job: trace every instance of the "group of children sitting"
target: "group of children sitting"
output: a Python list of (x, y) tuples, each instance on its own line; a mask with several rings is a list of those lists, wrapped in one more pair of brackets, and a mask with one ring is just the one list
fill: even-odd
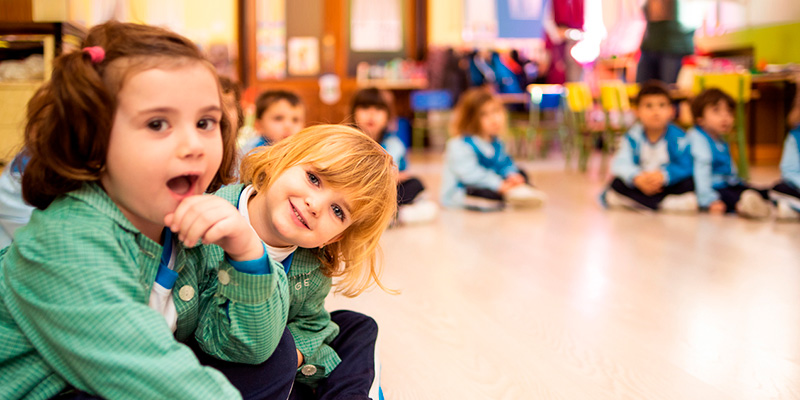
[[(501, 139), (506, 127), (506, 114), (502, 102), (490, 91), (483, 89), (472, 89), (464, 94), (457, 105), (453, 123), (455, 134), (446, 146), (440, 200), (443, 206), (487, 211), (503, 209), (507, 204), (516, 207), (537, 207), (543, 204), (546, 197), (544, 193), (532, 187), (526, 174), (514, 164)], [(398, 169), (397, 186), (398, 211), (396, 219), (401, 225), (429, 222), (438, 215), (438, 205), (428, 197), (422, 181), (408, 173), (407, 146), (398, 133), (391, 93), (375, 88), (368, 88), (357, 91), (352, 99), (350, 113), (353, 125), (382, 146), (393, 159)], [(244, 155), (261, 146), (270, 146), (300, 131), (305, 123), (303, 103), (295, 93), (282, 90), (269, 90), (257, 97), (254, 127), (257, 134), (246, 141), (243, 147)]]
[(798, 139), (800, 129), (792, 129), (786, 140), (780, 165), (782, 180), (770, 188), (756, 188), (739, 178), (725, 137), (734, 127), (735, 101), (722, 90), (713, 88), (702, 91), (692, 101), (691, 110), (696, 125), (685, 132), (673, 124), (674, 108), (668, 90), (659, 82), (651, 82), (642, 86), (637, 98), (638, 121), (621, 139), (611, 166), (613, 180), (599, 198), (603, 206), (675, 212), (695, 212), (705, 210), (713, 214), (735, 213), (747, 218), (766, 218), (772, 215), (781, 220), (800, 220), (800, 149)]

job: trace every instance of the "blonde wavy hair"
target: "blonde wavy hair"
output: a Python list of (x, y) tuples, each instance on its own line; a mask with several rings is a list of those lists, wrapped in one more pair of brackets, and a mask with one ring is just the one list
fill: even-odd
[(315, 125), (307, 128), (272, 146), (251, 152), (243, 159), (240, 176), (243, 183), (252, 184), (256, 192), (268, 190), (274, 181), (286, 170), (296, 165), (309, 164), (328, 185), (345, 193), (351, 206), (352, 224), (341, 234), (341, 239), (315, 251), (322, 264), (321, 271), (328, 277), (342, 277), (335, 284), (335, 291), (349, 297), (356, 296), (375, 284), (385, 291), (394, 293), (380, 282), (380, 254), (379, 239), (395, 215), (397, 207), (396, 188), (397, 170), (390, 155), (376, 142), (358, 130), (344, 125)]

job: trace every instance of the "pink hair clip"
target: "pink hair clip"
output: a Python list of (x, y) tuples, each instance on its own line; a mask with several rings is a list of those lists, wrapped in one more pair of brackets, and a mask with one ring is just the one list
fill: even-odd
[(92, 46), (90, 47), (86, 47), (82, 49), (82, 51), (89, 54), (91, 58), (92, 64), (98, 64), (103, 61), (105, 57), (105, 53), (104, 49), (98, 46)]

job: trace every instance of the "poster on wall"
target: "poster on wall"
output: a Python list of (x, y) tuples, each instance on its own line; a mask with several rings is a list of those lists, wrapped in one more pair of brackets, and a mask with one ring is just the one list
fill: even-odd
[(285, 0), (258, 0), (256, 6), (256, 76), (258, 80), (281, 79), (286, 78), (286, 23)]
[(498, 37), (503, 38), (541, 38), (543, 35), (542, 19), (545, 0), (497, 0)]
[(403, 37), (401, 5), (401, 0), (351, 0), (351, 17), (350, 46), (352, 51), (361, 52), (397, 52), (403, 49)]
[(304, 76), (317, 75), (319, 72), (319, 40), (315, 37), (293, 37), (288, 40), (288, 74), (294, 76)]
[(497, 6), (495, 0), (464, 0), (464, 20), (462, 34), (463, 40), (467, 42), (490, 42), (497, 38), (498, 30)]

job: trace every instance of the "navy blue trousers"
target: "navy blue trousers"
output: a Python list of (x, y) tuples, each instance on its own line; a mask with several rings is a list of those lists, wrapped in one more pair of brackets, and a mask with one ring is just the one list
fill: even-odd
[(397, 197), (398, 205), (404, 205), (412, 203), (419, 194), (425, 189), (423, 184), (417, 177), (412, 177), (404, 181), (399, 182), (397, 185)]
[(720, 189), (714, 189), (719, 193), (720, 199), (726, 206), (726, 213), (732, 213), (736, 212), (736, 205), (740, 199), (742, 194), (746, 190), (756, 190), (765, 200), (769, 200), (768, 190), (758, 189), (745, 184), (740, 183), (733, 186), (727, 186)]
[(781, 181), (771, 190), (787, 195), (800, 199), (800, 191), (793, 185), (785, 181)]
[(689, 192), (694, 191), (694, 183), (692, 178), (687, 178), (674, 184), (664, 187), (661, 192), (651, 195), (644, 194), (641, 190), (634, 186), (629, 186), (619, 178), (615, 178), (611, 184), (611, 188), (618, 193), (632, 199), (638, 203), (652, 210), (657, 210), (662, 200), (668, 195), (677, 195)]
[(327, 378), (322, 380), (315, 390), (301, 384), (295, 384), (292, 394), (291, 399), (295, 400), (318, 399), (323, 400), (338, 399), (369, 399), (369, 392), (375, 379), (375, 350), (378, 331), (378, 325), (371, 317), (357, 312), (342, 310), (331, 312), (331, 319), (339, 326), (340, 331), (336, 338), (329, 344), (337, 353), (341, 359), (340, 363), (330, 374)]
[(227, 378), (241, 393), (244, 400), (266, 399), (288, 399), (292, 387), (297, 367), (297, 356), (295, 342), (289, 330), (285, 329), (277, 348), (270, 357), (263, 364), (253, 365), (229, 362), (217, 359), (203, 352), (194, 341), (187, 344), (195, 353), (201, 364), (215, 368), (224, 374)]

